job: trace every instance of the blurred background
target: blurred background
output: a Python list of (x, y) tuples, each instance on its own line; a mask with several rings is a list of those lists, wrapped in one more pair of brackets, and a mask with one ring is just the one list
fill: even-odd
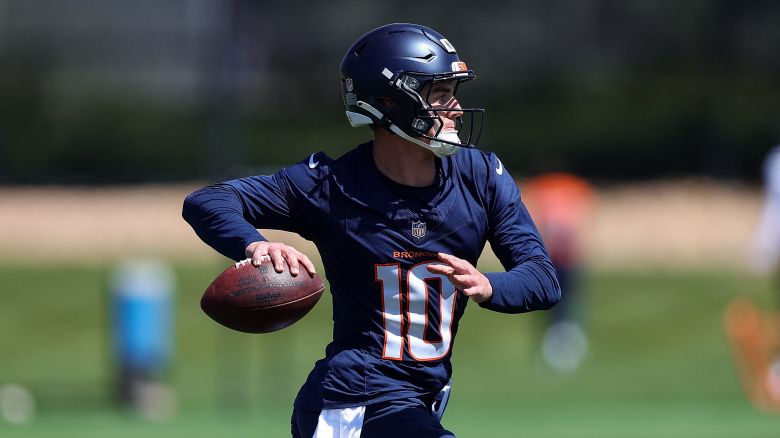
[[(445, 34), (478, 77), (459, 90), (462, 104), (487, 108), (482, 148), (497, 154), (531, 200), (544, 199), (537, 177), (550, 173), (576, 175), (587, 188), (583, 207), (564, 220), (574, 237), (557, 240), (554, 223), (546, 232), (545, 202), (528, 204), (549, 244), (566, 241), (562, 263), (574, 273), (566, 315), (497, 315), (473, 306), (464, 316), (454, 358), (454, 393), (443, 423), (462, 437), (546, 436), (551, 437), (780, 437), (780, 418), (754, 408), (742, 390), (722, 315), (730, 301), (742, 296), (766, 311), (780, 303), (772, 270), (752, 271), (747, 261), (766, 195), (761, 167), (768, 152), (780, 139), (780, 3), (773, 1), (692, 0), (687, 2), (630, 0), (392, 2), (337, 0), (326, 2), (266, 2), (243, 0), (100, 1), (0, 0), (0, 436), (210, 436), (288, 436), (292, 399), (330, 337), (330, 300), (326, 297), (303, 321), (278, 333), (256, 336), (234, 333), (215, 324), (199, 310), (199, 297), (213, 277), (231, 262), (207, 249), (180, 218), (181, 201), (188, 192), (208, 183), (245, 175), (273, 172), (321, 150), (335, 158), (371, 136), (370, 131), (350, 128), (344, 117), (337, 70), (345, 50), (364, 32), (389, 22), (419, 22)], [(270, 233), (310, 254), (320, 266), (314, 246), (296, 236)], [(479, 268), (500, 269), (488, 247)]]

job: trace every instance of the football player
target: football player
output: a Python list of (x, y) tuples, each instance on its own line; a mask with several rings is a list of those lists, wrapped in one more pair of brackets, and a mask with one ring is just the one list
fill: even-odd
[[(371, 126), (374, 138), (333, 160), (321, 151), (272, 175), (247, 177), (200, 189), (186, 197), (183, 215), (205, 242), (227, 257), (238, 260), (250, 257), (257, 266), (262, 256), (269, 255), (279, 272), (287, 264), (292, 275), (312, 275), (315, 267), (306, 255), (283, 243), (265, 241), (256, 228), (290, 230), (314, 242), (320, 252), (333, 300), (333, 339), (296, 397), (292, 419), (293, 437), (440, 437), (455, 436), (440, 424), (449, 393), (452, 345), (469, 298), (482, 307), (498, 312), (517, 313), (551, 308), (561, 296), (554, 269), (536, 229), (520, 199), (518, 187), (496, 155), (476, 150), (484, 110), (462, 108), (455, 95), (461, 84), (475, 77), (446, 38), (428, 27), (411, 24), (391, 24), (373, 30), (360, 37), (347, 52), (341, 64), (341, 90), (351, 126)], [(486, 242), (490, 244), (507, 272), (483, 273), (474, 268)]]
[(562, 300), (547, 314), (548, 320), (541, 342), (541, 360), (550, 370), (563, 375), (574, 373), (584, 360), (588, 349), (588, 341), (584, 328), (582, 311), (584, 298), (582, 287), (582, 278), (585, 263), (583, 242), (585, 233), (590, 229), (588, 222), (593, 212), (594, 192), (590, 183), (581, 177), (567, 173), (545, 173), (530, 179), (523, 184), (525, 203), (542, 236), (556, 272), (562, 292)]
[[(780, 313), (775, 302), (775, 309), (768, 311), (759, 310), (753, 303), (742, 296), (733, 300), (726, 309), (724, 320), (742, 385), (745, 392), (755, 406), (763, 411), (775, 413), (780, 413)], [(773, 275), (776, 289), (780, 275), (780, 146), (776, 146), (767, 153), (764, 164), (765, 199), (759, 222), (750, 245), (749, 260), (750, 266), (756, 273)]]

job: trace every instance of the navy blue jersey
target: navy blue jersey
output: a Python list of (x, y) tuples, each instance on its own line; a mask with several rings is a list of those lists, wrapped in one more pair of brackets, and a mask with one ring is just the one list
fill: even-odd
[(348, 407), (407, 397), (430, 397), (446, 384), (451, 374), (450, 359), (459, 321), (467, 305), (467, 298), (457, 291), (446, 276), (430, 273), (426, 266), (437, 263), (436, 252), (445, 252), (475, 264), (487, 240), (507, 272), (485, 273), (493, 288), (493, 297), (481, 306), (500, 312), (515, 313), (549, 308), (561, 297), (555, 273), (535, 227), (520, 199), (518, 187), (495, 155), (471, 149), (437, 161), (437, 182), (429, 187), (416, 188), (400, 185), (383, 176), (374, 165), (371, 141), (334, 160), (320, 152), (295, 165), (268, 176), (253, 176), (207, 187), (191, 194), (185, 202), (184, 217), (206, 243), (233, 260), (245, 259), (244, 249), (261, 238), (256, 228), (277, 229), (295, 232), (317, 244), (333, 298), (333, 341), (326, 347), (326, 357), (318, 362), (296, 400), (296, 408), (302, 411)]

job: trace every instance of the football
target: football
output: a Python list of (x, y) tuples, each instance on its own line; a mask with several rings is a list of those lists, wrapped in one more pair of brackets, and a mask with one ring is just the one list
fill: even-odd
[(280, 273), (276, 272), (269, 257), (264, 257), (260, 266), (254, 266), (249, 259), (239, 262), (220, 273), (204, 292), (200, 302), (202, 310), (211, 318), (222, 325), (237, 331), (249, 333), (266, 333), (280, 330), (298, 321), (314, 307), (324, 290), (324, 281), (317, 275), (311, 276), (302, 268), (298, 276), (291, 276), (286, 265), (284, 271)]

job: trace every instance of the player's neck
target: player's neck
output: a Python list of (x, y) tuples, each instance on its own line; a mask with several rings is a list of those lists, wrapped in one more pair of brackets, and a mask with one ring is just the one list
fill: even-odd
[(375, 136), (373, 151), (373, 158), (377, 168), (383, 175), (400, 184), (416, 187), (424, 187), (432, 185), (435, 181), (436, 175), (436, 167), (435, 156), (429, 151), (417, 145), (385, 132), (378, 131)]

